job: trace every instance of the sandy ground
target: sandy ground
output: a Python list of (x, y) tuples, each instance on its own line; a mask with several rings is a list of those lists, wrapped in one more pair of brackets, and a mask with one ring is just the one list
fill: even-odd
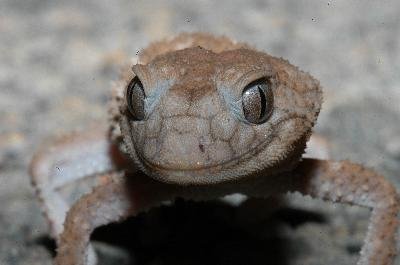
[[(48, 237), (47, 228), (30, 184), (27, 167), (35, 149), (49, 136), (84, 128), (92, 123), (106, 122), (106, 107), (111, 82), (117, 78), (119, 65), (135, 59), (135, 53), (153, 40), (173, 35), (183, 31), (203, 31), (226, 35), (241, 41), (246, 41), (274, 55), (286, 58), (318, 78), (324, 88), (325, 102), (316, 131), (329, 140), (331, 157), (335, 159), (350, 159), (381, 171), (400, 191), (400, 48), (400, 1), (158, 1), (90, 0), (86, 1), (14, 0), (0, 0), (0, 264), (51, 264), (55, 243)], [(369, 211), (355, 207), (347, 207), (291, 196), (281, 209), (267, 215), (268, 202), (250, 201), (239, 207), (216, 204), (192, 204), (178, 201), (173, 208), (162, 208), (118, 226), (110, 226), (96, 232), (97, 246), (103, 264), (355, 264), (368, 221)]]

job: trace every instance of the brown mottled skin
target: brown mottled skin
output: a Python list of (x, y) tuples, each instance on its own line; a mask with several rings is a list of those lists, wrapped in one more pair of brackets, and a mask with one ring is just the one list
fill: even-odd
[[(290, 192), (296, 192), (334, 202), (340, 202), (368, 207), (372, 210), (371, 220), (358, 264), (391, 264), (396, 252), (395, 236), (398, 226), (399, 198), (394, 187), (380, 175), (355, 163), (301, 158), (321, 107), (322, 95), (318, 81), (285, 60), (257, 51), (246, 44), (236, 43), (225, 37), (216, 37), (206, 34), (195, 33), (180, 35), (172, 39), (152, 44), (140, 53), (139, 63), (124, 73), (124, 78), (115, 84), (110, 111), (110, 130), (96, 128), (55, 141), (44, 148), (34, 157), (31, 167), (31, 174), (45, 213), (49, 220), (52, 234), (58, 243), (56, 264), (95, 264), (96, 257), (89, 243), (90, 234), (96, 227), (121, 220), (179, 196), (187, 199), (202, 200), (216, 199), (228, 194), (239, 193), (255, 197), (263, 197)], [(262, 100), (261, 90), (253, 90), (249, 106), (244, 99), (244, 89), (259, 80), (268, 88), (273, 100)], [(143, 109), (131, 104), (128, 99), (131, 79), (134, 85), (140, 80), (144, 97)], [(244, 112), (245, 106), (250, 114), (271, 110), (270, 114), (258, 122), (251, 122)], [(132, 115), (132, 108), (142, 110), (143, 117), (139, 119)]]

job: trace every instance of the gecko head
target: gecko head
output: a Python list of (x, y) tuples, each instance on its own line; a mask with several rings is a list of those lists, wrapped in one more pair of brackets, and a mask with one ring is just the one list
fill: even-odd
[(141, 169), (150, 176), (164, 182), (186, 185), (210, 184), (240, 179), (257, 174), (271, 175), (291, 168), (300, 159), (320, 109), (322, 96), (318, 81), (284, 60), (273, 57), (265, 53), (243, 48), (218, 53), (199, 47), (193, 47), (159, 55), (147, 64), (139, 64), (132, 66), (133, 74), (124, 89), (124, 97), (119, 106), (120, 124), (124, 147)]

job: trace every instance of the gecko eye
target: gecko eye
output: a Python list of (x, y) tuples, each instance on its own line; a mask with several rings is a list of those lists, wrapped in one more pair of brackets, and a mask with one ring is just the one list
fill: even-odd
[(126, 95), (127, 104), (129, 111), (134, 119), (137, 120), (143, 120), (145, 117), (144, 103), (145, 95), (142, 83), (141, 82), (138, 77), (134, 77), (130, 82), (127, 88)]
[(271, 84), (264, 78), (253, 81), (249, 84), (243, 89), (242, 96), (242, 105), (244, 116), (248, 122), (255, 124), (260, 124), (264, 122), (269, 118), (272, 113), (273, 109), (273, 94)]

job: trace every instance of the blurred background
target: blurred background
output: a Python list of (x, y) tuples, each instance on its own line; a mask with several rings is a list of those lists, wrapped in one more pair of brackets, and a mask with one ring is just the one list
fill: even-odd
[[(275, 56), (283, 57), (319, 79), (324, 89), (324, 105), (315, 131), (328, 142), (331, 159), (350, 159), (376, 169), (383, 174), (400, 190), (400, 3), (394, 0), (376, 1), (180, 1), (75, 0), (63, 1), (40, 0), (0, 0), (0, 264), (51, 264), (55, 244), (48, 236), (47, 225), (41, 214), (27, 172), (27, 167), (35, 149), (49, 136), (80, 130), (94, 123), (105, 123), (111, 82), (117, 79), (121, 64), (137, 61), (136, 54), (153, 40), (172, 36), (183, 31), (202, 31), (225, 35), (237, 40), (248, 42)], [(368, 224), (369, 211), (356, 207), (335, 205), (293, 195), (285, 201), (280, 209), (273, 211), (267, 206), (275, 202), (250, 200), (237, 207), (220, 203), (196, 204), (179, 201), (170, 209), (164, 207), (119, 225), (110, 226), (97, 230), (94, 237), (103, 264), (355, 264)]]

